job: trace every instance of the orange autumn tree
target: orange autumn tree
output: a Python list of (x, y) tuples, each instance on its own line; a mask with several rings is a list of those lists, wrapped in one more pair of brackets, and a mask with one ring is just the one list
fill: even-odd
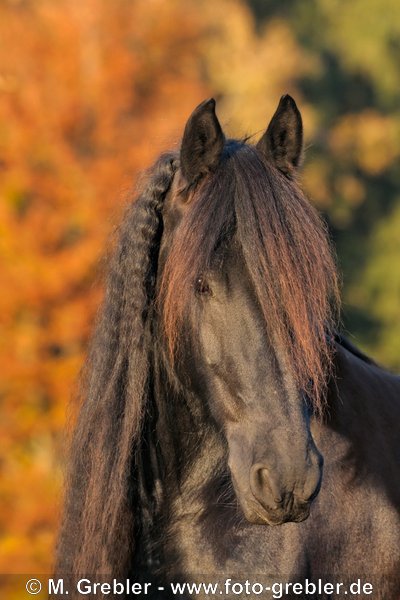
[[(1, 330), (0, 347), (2, 415), (0, 493), (0, 572), (49, 572), (52, 562), (52, 550), (59, 512), (61, 442), (67, 404), (82, 361), (95, 310), (101, 298), (97, 264), (136, 173), (148, 165), (160, 151), (178, 142), (186, 118), (196, 104), (213, 92), (219, 99), (219, 112), (237, 134), (263, 128), (281, 93), (294, 90), (297, 78), (314, 67), (297, 46), (288, 26), (282, 21), (272, 21), (257, 34), (253, 18), (242, 1), (224, 0), (217, 4), (209, 0), (56, 0), (4, 0), (0, 5), (0, 182)], [(312, 109), (304, 107), (306, 118), (312, 124)], [(273, 60), (274, 68), (261, 69)]]
[(0, 349), (2, 406), (2, 454), (0, 486), (0, 573), (50, 570), (53, 539), (57, 521), (57, 493), (59, 486), (56, 449), (65, 420), (65, 411), (81, 362), (92, 318), (100, 297), (94, 269), (134, 172), (145, 167), (162, 148), (169, 145), (171, 136), (195, 104), (208, 93), (198, 76), (196, 46), (201, 30), (194, 13), (180, 10), (179, 2), (113, 1), (90, 0), (84, 3), (67, 1), (37, 0), (30, 2), (3, 2), (0, 6), (1, 49), (0, 54), (0, 162), (1, 174), (0, 233), (2, 258), (0, 308), (2, 332)]

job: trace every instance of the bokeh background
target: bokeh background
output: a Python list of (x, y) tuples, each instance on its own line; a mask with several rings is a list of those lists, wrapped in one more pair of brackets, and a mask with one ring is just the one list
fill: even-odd
[(302, 182), (313, 203), (323, 211), (332, 232), (343, 277), (343, 323), (353, 340), (387, 367), (400, 371), (400, 3), (396, 0), (187, 0), (0, 0), (0, 399), (1, 454), (0, 465), (0, 573), (50, 573), (60, 505), (63, 435), (67, 407), (82, 360), (101, 291), (98, 277), (100, 258), (138, 173), (163, 150), (178, 145), (185, 121), (194, 107), (206, 97), (215, 96), (219, 118), (231, 136), (262, 132), (284, 92), (294, 95), (304, 116), (307, 149)]

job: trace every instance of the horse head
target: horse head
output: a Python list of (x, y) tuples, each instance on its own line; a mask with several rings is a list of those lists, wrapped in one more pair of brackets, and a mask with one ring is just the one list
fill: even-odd
[(280, 524), (287, 521), (302, 521), (308, 517), (312, 500), (317, 496), (321, 484), (323, 460), (313, 440), (310, 428), (311, 415), (321, 409), (324, 381), (329, 365), (329, 347), (326, 336), (330, 321), (330, 301), (336, 287), (335, 272), (324, 229), (316, 213), (301, 193), (295, 181), (295, 173), (302, 153), (302, 124), (300, 114), (292, 98), (284, 96), (264, 135), (255, 147), (240, 141), (226, 140), (215, 113), (215, 101), (202, 102), (189, 119), (183, 137), (178, 169), (163, 208), (164, 226), (159, 259), (159, 301), (165, 339), (178, 375), (208, 409), (212, 418), (227, 443), (228, 464), (234, 490), (245, 517), (252, 523)]

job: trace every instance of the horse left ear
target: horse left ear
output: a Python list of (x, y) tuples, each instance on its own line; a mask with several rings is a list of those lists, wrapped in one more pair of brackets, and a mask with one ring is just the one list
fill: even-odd
[(289, 95), (284, 95), (281, 98), (277, 109), (266, 131), (256, 146), (268, 160), (274, 163), (277, 168), (288, 177), (292, 176), (299, 165), (301, 158), (303, 146), (303, 128), (301, 115), (293, 98)]

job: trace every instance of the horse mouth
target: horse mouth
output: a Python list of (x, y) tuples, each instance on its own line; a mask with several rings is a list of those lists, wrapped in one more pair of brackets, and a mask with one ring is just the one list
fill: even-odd
[(261, 525), (275, 526), (290, 522), (299, 523), (305, 521), (309, 516), (310, 514), (311, 502), (303, 503), (297, 507), (293, 507), (290, 511), (285, 511), (281, 509), (267, 509), (257, 502), (240, 502), (244, 516), (249, 523)]

